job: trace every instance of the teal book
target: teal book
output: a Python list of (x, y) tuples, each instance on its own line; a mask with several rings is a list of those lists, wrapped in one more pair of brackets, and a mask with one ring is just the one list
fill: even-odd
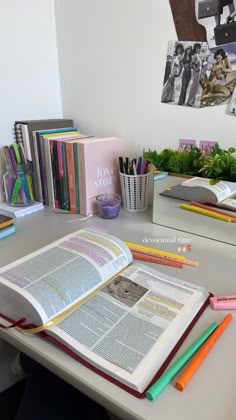
[(4, 228), (0, 230), (0, 240), (13, 234), (16, 232), (16, 229), (14, 224), (11, 224), (13, 225)]

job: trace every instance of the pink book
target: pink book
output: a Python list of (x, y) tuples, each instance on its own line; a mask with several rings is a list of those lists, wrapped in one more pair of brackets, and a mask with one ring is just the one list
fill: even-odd
[(116, 137), (110, 137), (108, 138), (98, 138), (82, 140), (78, 143), (78, 155), (79, 177), (80, 203), (80, 213), (85, 216), (96, 213), (96, 196), (103, 193), (116, 193), (120, 194), (119, 163), (118, 158), (125, 155), (124, 140)]

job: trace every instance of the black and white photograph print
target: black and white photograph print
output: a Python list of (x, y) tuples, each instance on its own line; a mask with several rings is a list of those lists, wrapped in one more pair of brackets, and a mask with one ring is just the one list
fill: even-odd
[(218, 45), (226, 44), (232, 42), (236, 42), (236, 0), (195, 0), (195, 4), (196, 18), (199, 23), (205, 27), (207, 36), (207, 40), (210, 48), (212, 48)]
[(207, 58), (209, 53), (207, 42), (168, 41), (167, 54), (165, 71), (161, 102), (170, 104), (193, 107), (199, 108), (201, 103), (202, 85), (203, 79), (204, 81), (207, 62)]
[(211, 47), (208, 59), (207, 68), (204, 81), (202, 83), (203, 90), (202, 93), (201, 106), (204, 107), (219, 105), (229, 103), (233, 92), (236, 85), (236, 42), (235, 42), (212, 48)]
[(229, 103), (226, 111), (228, 115), (236, 116), (236, 87), (235, 87)]
[(118, 276), (107, 285), (101, 291), (105, 293), (119, 301), (124, 304), (130, 307), (137, 303), (140, 298), (141, 298), (147, 293), (148, 289), (132, 281), (127, 278), (120, 275)]

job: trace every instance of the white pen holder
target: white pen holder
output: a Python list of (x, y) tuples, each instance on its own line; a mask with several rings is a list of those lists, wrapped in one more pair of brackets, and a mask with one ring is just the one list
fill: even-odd
[(120, 172), (120, 178), (122, 198), (122, 204), (124, 209), (131, 212), (140, 212), (145, 211), (148, 207), (150, 189), (151, 177), (151, 172), (141, 175), (127, 175)]

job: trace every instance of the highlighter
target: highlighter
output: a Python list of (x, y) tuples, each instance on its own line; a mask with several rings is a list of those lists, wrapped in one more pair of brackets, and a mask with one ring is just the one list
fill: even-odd
[(12, 193), (11, 200), (11, 205), (14, 205), (16, 203), (18, 195), (20, 191), (22, 184), (20, 179), (18, 178), (16, 178), (16, 181), (15, 181)]
[(228, 296), (224, 296), (212, 297), (209, 299), (211, 308), (214, 309), (222, 310), (227, 309), (225, 310), (232, 309), (236, 309), (236, 295), (226, 295)]

